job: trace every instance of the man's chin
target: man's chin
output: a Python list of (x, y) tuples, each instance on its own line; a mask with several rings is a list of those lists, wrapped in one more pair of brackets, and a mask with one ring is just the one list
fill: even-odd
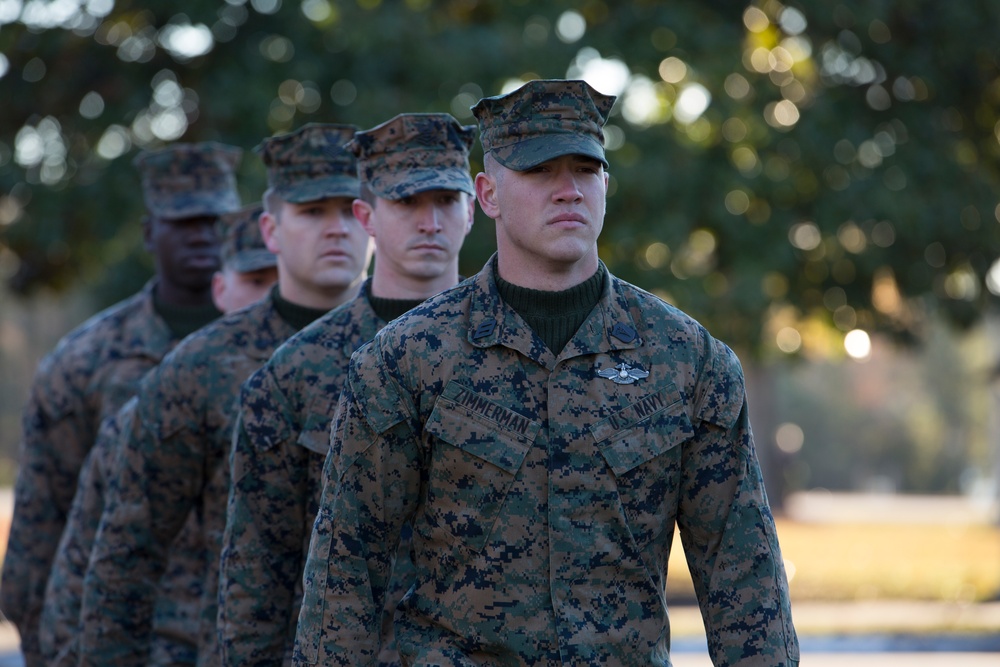
[(175, 282), (191, 292), (198, 292), (209, 289), (211, 286), (212, 276), (222, 267), (217, 267), (210, 269), (189, 269), (184, 271), (182, 275), (177, 278)]

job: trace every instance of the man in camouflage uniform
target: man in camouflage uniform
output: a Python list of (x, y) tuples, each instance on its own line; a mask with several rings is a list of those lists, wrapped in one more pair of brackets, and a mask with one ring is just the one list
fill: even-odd
[(477, 276), (432, 299), (386, 327), (354, 355), (336, 416), (322, 499), (306, 569), (307, 593), (325, 601), (321, 624), (298, 627), (295, 656), (299, 664), (372, 665), (378, 650), (378, 621), (402, 525), (412, 521), (415, 579), (396, 616), (396, 642), (405, 665), (669, 665), (669, 627), (664, 588), (673, 532), (679, 527), (704, 618), (714, 665), (796, 666), (799, 655), (780, 552), (753, 448), (741, 368), (735, 354), (682, 312), (610, 274), (597, 255), (608, 181), (601, 129), (615, 100), (580, 81), (533, 81), (507, 95), (482, 99), (474, 108), (486, 154), (475, 184), (481, 208), (496, 222), (498, 252)]
[(323, 462), (329, 449), (330, 424), (351, 354), (388, 322), (426, 299), (458, 282), (458, 254), (473, 221), (475, 199), (468, 158), (475, 127), (463, 127), (449, 114), (402, 114), (370, 130), (357, 133), (348, 147), (358, 158), (361, 198), (354, 201), (354, 212), (376, 243), (375, 271), (354, 300), (332, 311), (281, 345), (270, 360), (244, 384), (232, 460), (232, 476), (221, 569), (219, 620), (225, 666), (288, 665), (302, 594), (302, 571), (317, 506)]
[(155, 275), (139, 293), (97, 314), (65, 336), (40, 364), (25, 408), (13, 521), (3, 567), (0, 609), (18, 628), (26, 667), (45, 664), (39, 653), (38, 622), (50, 569), (75, 491), (80, 469), (96, 438), (99, 424), (135, 393), (140, 378), (183, 337), (219, 316), (211, 300), (211, 278), (219, 263), (215, 222), (220, 214), (240, 208), (234, 173), (242, 150), (216, 143), (178, 144), (138, 155), (135, 165), (140, 174), (147, 215), (143, 222), (145, 245), (154, 257)]
[(222, 269), (213, 275), (212, 286), (213, 301), (222, 312), (228, 314), (244, 308), (266, 296), (277, 280), (277, 258), (265, 245), (261, 232), (259, 219), (263, 212), (262, 204), (255, 203), (234, 213), (223, 216), (221, 221), (224, 234), (221, 252), (222, 260)]
[(104, 667), (144, 665), (149, 659), (150, 628), (157, 594), (156, 583), (164, 572), (173, 541), (192, 512), (202, 521), (203, 560), (197, 655), (197, 665), (219, 664), (216, 625), (219, 558), (229, 480), (228, 458), (239, 385), (268, 359), (279, 343), (326, 312), (356, 295), (371, 256), (369, 239), (350, 209), (357, 192), (356, 159), (343, 148), (356, 128), (350, 126), (310, 124), (295, 132), (267, 139), (258, 149), (268, 170), (269, 189), (265, 194), (261, 228), (268, 248), (277, 255), (279, 280), (266, 299), (223, 318), (186, 339), (142, 382), (130, 428), (123, 435), (113, 467), (115, 483), (110, 485), (85, 579), (81, 615), (80, 664)]
[[(134, 397), (112, 417), (102, 423), (93, 447), (84, 464), (48, 582), (39, 630), (41, 652), (49, 667), (76, 666), (78, 659), (77, 643), (82, 585), (94, 538), (104, 505), (104, 492), (121, 432), (127, 430), (136, 404)], [(202, 566), (200, 558), (190, 558), (198, 553), (201, 532), (197, 517), (191, 515), (172, 546), (172, 558), (160, 583), (154, 620), (150, 665), (194, 664), (201, 582), (197, 573)], [(221, 269), (212, 278), (212, 299), (222, 313), (231, 313), (263, 297), (277, 279), (276, 258), (264, 245), (258, 221), (262, 208), (257, 204), (222, 215)]]

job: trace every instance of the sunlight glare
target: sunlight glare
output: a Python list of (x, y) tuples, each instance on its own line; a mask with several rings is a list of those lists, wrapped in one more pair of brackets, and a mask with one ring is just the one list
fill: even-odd
[(871, 355), (871, 340), (867, 332), (860, 329), (854, 329), (846, 334), (844, 338), (844, 347), (848, 355), (853, 359), (859, 361), (865, 361), (869, 359)]
[(677, 99), (674, 114), (677, 121), (683, 124), (691, 124), (700, 117), (708, 107), (711, 101), (711, 95), (707, 88), (697, 83), (692, 83), (683, 87)]

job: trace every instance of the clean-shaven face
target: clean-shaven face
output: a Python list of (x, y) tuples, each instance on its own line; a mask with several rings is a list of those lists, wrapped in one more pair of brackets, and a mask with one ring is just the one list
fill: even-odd
[[(262, 228), (268, 248), (278, 256), (283, 295), (291, 299), (297, 293), (335, 294), (357, 282), (361, 274), (366, 271), (371, 254), (370, 238), (352, 212), (352, 197), (332, 197), (304, 203), (281, 202), (280, 216), (265, 212), (262, 216)], [(307, 305), (311, 300), (299, 298), (298, 302)]]
[(459, 251), (473, 224), (474, 199), (461, 191), (439, 189), (422, 192), (396, 200), (377, 198), (373, 206), (359, 200), (355, 202), (356, 211), (366, 222), (365, 227), (376, 242), (376, 262), (380, 272), (386, 271), (393, 276), (429, 280), (455, 269)]
[(213, 276), (212, 285), (213, 302), (220, 311), (227, 314), (243, 308), (263, 298), (277, 280), (278, 275), (275, 266), (251, 271), (241, 272), (227, 266)]
[(158, 218), (151, 216), (144, 225), (146, 246), (154, 256), (161, 281), (192, 291), (208, 290), (213, 275), (220, 267), (220, 241), (216, 228), (217, 216), (197, 216), (173, 219)]
[(567, 155), (550, 160), (524, 171), (514, 171), (495, 164), (490, 175), (480, 174), (477, 178), (477, 194), (484, 212), (496, 221), (498, 252), (516, 266), (564, 267), (591, 260), (596, 267), (596, 241), (602, 229), (605, 212), (608, 176), (599, 160), (579, 155)]

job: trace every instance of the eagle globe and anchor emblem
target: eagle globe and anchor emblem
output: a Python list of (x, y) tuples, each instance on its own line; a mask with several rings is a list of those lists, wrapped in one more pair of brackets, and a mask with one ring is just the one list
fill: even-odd
[(597, 370), (597, 375), (604, 378), (610, 379), (617, 384), (633, 384), (638, 380), (643, 379), (649, 376), (649, 372), (632, 366), (623, 362), (611, 368), (601, 369)]

